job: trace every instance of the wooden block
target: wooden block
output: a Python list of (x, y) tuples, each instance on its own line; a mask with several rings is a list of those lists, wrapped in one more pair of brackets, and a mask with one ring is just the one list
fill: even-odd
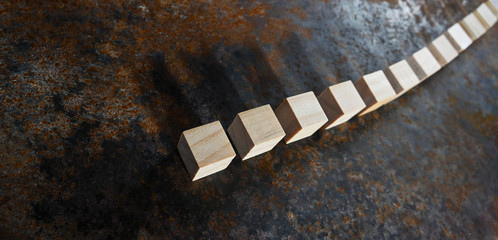
[(313, 92), (309, 92), (290, 97), (283, 101), (275, 111), (276, 115), (286, 134), (285, 138), (284, 138), (287, 144), (310, 136), (326, 123), (328, 120), (325, 114)]
[(458, 52), (453, 46), (444, 34), (437, 38), (431, 43), (428, 46), (428, 48), (434, 56), (440, 65), (443, 66), (447, 64), (457, 57), (458, 56)]
[(200, 126), (183, 132), (178, 144), (178, 150), (189, 173), (193, 181), (197, 180), (204, 177), (225, 169), (236, 155), (224, 130), (220, 122), (216, 121), (211, 123)]
[[(416, 70), (415, 72), (421, 81), (423, 81), (441, 69), (441, 66), (436, 59), (432, 54), (427, 47), (425, 47), (414, 53), (410, 59), (413, 59), (407, 62), (413, 61), (412, 60), (416, 62), (417, 66), (421, 68), (422, 72), (418, 74)], [(411, 68), (415, 69), (414, 67)], [(409, 65), (412, 66), (412, 64)]]
[(496, 22), (498, 18), (492, 11), (485, 2), (476, 9), (475, 13), (476, 17), (480, 20), (481, 24), (487, 29), (491, 28)]
[(492, 0), (485, 2), (485, 3), (491, 11), (496, 16), (498, 16), (498, 0)]
[(228, 129), (228, 133), (243, 161), (250, 158), (271, 150), (278, 142), (284, 138), (285, 133), (270, 105), (266, 105), (239, 113), (234, 120)]
[(472, 43), (472, 40), (465, 31), (460, 24), (461, 23), (457, 23), (448, 29), (448, 30), (445, 34), (445, 35), (459, 53), (463, 51), (469, 47)]
[(366, 106), (363, 110), (359, 115), (360, 116), (364, 115), (377, 109), (394, 98), (396, 97), (396, 93), (389, 81), (382, 70), (374, 72), (364, 76), (354, 84), (356, 88), (364, 102)]
[(476, 40), (483, 35), (486, 31), (485, 27), (483, 26), (474, 13), (472, 13), (468, 15), (460, 22), (462, 27), (474, 42)]
[[(409, 90), (417, 85), (420, 81), (420, 79), (406, 60), (402, 60), (390, 66), (385, 72), (388, 79), (396, 93), (396, 98), (400, 96)], [(418, 72), (422, 72), (419, 69)], [(417, 63), (412, 63), (415, 64)]]
[(346, 81), (329, 87), (320, 94), (318, 100), (326, 115), (329, 121), (324, 125), (325, 130), (343, 123), (347, 121), (366, 107), (366, 106), (357, 90), (352, 82), (353, 81)]

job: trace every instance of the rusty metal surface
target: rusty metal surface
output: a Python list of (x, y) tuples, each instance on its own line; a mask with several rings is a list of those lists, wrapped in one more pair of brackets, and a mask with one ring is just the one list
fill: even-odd
[(435, 0), (367, 1), (224, 1), (90, 1), (1, 1), (0, 7), (0, 239), (92, 239), (235, 238), (430, 239), (452, 238), (465, 239), (494, 239), (498, 233), (498, 118), (497, 52), (498, 26), (494, 27), (452, 63), (401, 98), (371, 114), (329, 131), (322, 131), (305, 140), (290, 145), (280, 144), (271, 152), (244, 162), (237, 157), (225, 171), (192, 183), (176, 150), (176, 143), (182, 131), (219, 118), (226, 128), (238, 112), (268, 103), (275, 107), (287, 96), (312, 90), (317, 94), (330, 84), (360, 77), (409, 56), (478, 6), (481, 1), (439, 1)]

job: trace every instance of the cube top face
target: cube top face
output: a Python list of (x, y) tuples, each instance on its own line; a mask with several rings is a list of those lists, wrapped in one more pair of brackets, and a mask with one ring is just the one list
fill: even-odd
[(325, 114), (313, 92), (310, 91), (305, 93), (290, 97), (286, 99), (296, 118), (302, 128), (318, 124), (323, 122), (324, 123), (328, 121), (328, 119)]
[(486, 30), (482, 24), (480, 22), (474, 13), (472, 13), (468, 15), (461, 21), (462, 26), (471, 38), (472, 40), (476, 40), (486, 32)]
[(495, 24), (497, 20), (497, 16), (492, 12), (486, 3), (482, 3), (476, 10), (477, 14), (476, 14), (481, 21), (485, 26), (487, 28), (489, 28)]
[(448, 33), (454, 41), (458, 46), (460, 48), (459, 51), (462, 51), (469, 47), (472, 43), (472, 40), (465, 31), (459, 23), (457, 23), (448, 29)]
[(343, 113), (356, 112), (356, 113), (361, 110), (366, 106), (358, 92), (355, 87), (351, 80), (344, 82), (328, 87), (328, 91), (331, 92), (340, 108), (342, 109)]
[(432, 42), (432, 44), (436, 49), (444, 60), (445, 64), (450, 62), (458, 56), (458, 52), (454, 48), (451, 43), (446, 37), (445, 35), (441, 35)]
[(380, 70), (363, 76), (363, 80), (365, 81), (376, 100), (378, 102), (382, 102), (387, 101), (397, 95), (393, 88), (386, 76), (382, 70)]
[(275, 140), (276, 138), (281, 139), (285, 136), (285, 133), (270, 105), (266, 105), (259, 107), (237, 114), (244, 126), (254, 145), (260, 144), (269, 141)]
[(230, 143), (230, 142), (220, 122), (216, 121), (211, 123), (194, 128), (183, 132), (182, 136), (186, 141), (199, 168), (205, 167), (220, 161), (225, 161), (223, 160), (234, 158), (236, 154)]
[(435, 73), (442, 68), (436, 59), (432, 54), (426, 46), (415, 53), (414, 52), (413, 57), (415, 60), (425, 73), (427, 77), (430, 76)]
[(420, 82), (419, 79), (406, 60), (402, 60), (390, 66), (389, 69), (403, 89), (403, 91), (407, 91), (415, 86)]

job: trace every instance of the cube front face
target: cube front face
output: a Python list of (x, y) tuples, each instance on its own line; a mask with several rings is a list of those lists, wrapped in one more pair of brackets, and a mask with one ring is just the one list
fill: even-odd
[(490, 0), (486, 2), (485, 3), (489, 9), (494, 15), (498, 17), (498, 0)]
[(432, 54), (426, 46), (415, 53), (413, 54), (413, 58), (421, 68), (424, 72), (425, 76), (422, 80), (424, 80), (432, 75), (442, 68), (436, 59)]
[(356, 89), (352, 81), (347, 81), (332, 86), (326, 89), (318, 98), (320, 104), (326, 115), (329, 120), (327, 122), (324, 126), (325, 130), (331, 128), (347, 121), (355, 115), (366, 107), (365, 103)]
[(396, 93), (393, 87), (382, 70), (380, 70), (366, 75), (361, 79), (355, 82), (354, 84), (357, 90), (366, 106), (359, 115), (360, 116), (364, 115), (377, 109), (386, 103), (390, 101), (395, 97), (396, 97)]
[(456, 48), (458, 52), (461, 52), (466, 49), (472, 44), (472, 40), (459, 23), (455, 24), (447, 30), (447, 36), (449, 41), (454, 43), (455, 50)]
[(458, 56), (458, 52), (452, 45), (445, 35), (442, 35), (437, 38), (429, 45), (429, 49), (433, 54), (434, 56), (441, 66), (443, 66), (447, 64), (453, 60)]
[(235, 153), (225, 132), (219, 121), (200, 126), (183, 132), (178, 145), (179, 152), (191, 176), (193, 181), (222, 170), (226, 168), (230, 164), (231, 160), (235, 157)]
[(473, 41), (477, 40), (477, 39), (483, 35), (486, 31), (485, 27), (482, 25), (474, 13), (472, 13), (468, 15), (461, 21), (461, 24), (464, 29)]
[(288, 98), (274, 111), (286, 134), (285, 138), (284, 138), (287, 144), (301, 139), (310, 136), (326, 123), (328, 119), (313, 92), (308, 92)]
[(497, 17), (488, 6), (486, 3), (484, 3), (480, 5), (475, 12), (476, 13), (476, 17), (479, 19), (486, 29), (488, 29), (493, 26), (496, 22), (497, 21)]
[(237, 150), (241, 156), (242, 160), (245, 160), (271, 150), (285, 135), (285, 133), (270, 105), (266, 105), (237, 114), (236, 118), (229, 127), (228, 132)]

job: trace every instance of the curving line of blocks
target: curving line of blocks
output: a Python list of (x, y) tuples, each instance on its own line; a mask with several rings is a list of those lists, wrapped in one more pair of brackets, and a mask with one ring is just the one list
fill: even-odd
[[(347, 121), (357, 114), (361, 116), (373, 111), (397, 98), (435, 73), (455, 58), (496, 23), (498, 18), (498, 0), (489, 0), (481, 5), (473, 12), (451, 27), (427, 46), (421, 49), (406, 59), (393, 64), (386, 69), (367, 74), (353, 84), (351, 80), (328, 87), (317, 98), (312, 91), (286, 98), (274, 112), (269, 104), (239, 113), (235, 118), (227, 131), (243, 161), (271, 150), (283, 139), (288, 144), (310, 136), (321, 128), (328, 129), (343, 123)], [(178, 150), (193, 181), (225, 169), (236, 155), (234, 150), (220, 122), (216, 121), (183, 132), (178, 144)]]

